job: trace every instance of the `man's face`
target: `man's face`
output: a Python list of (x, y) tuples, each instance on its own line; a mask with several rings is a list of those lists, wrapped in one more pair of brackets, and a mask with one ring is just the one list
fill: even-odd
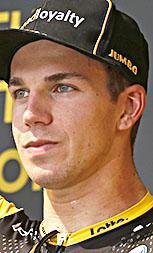
[(14, 99), (12, 127), (15, 140), (21, 159), (30, 177), (37, 183), (46, 188), (59, 189), (74, 185), (87, 178), (113, 158), (112, 148), (116, 134), (117, 106), (112, 102), (106, 87), (108, 77), (101, 63), (85, 56), (71, 49), (46, 40), (31, 43), (20, 49), (13, 58), (11, 65), (10, 91)]

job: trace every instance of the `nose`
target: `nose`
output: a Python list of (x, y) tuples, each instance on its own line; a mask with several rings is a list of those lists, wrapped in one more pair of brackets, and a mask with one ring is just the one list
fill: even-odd
[(31, 94), (28, 99), (27, 102), (23, 115), (23, 121), (26, 126), (30, 127), (34, 125), (39, 124), (49, 125), (52, 121), (53, 119), (51, 109), (50, 107), (51, 101), (49, 102), (40, 94)]

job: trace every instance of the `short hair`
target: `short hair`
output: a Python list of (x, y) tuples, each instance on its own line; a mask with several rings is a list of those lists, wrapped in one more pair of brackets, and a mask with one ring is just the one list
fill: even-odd
[[(110, 96), (113, 102), (116, 102), (120, 93), (122, 92), (128, 87), (132, 85), (130, 81), (127, 80), (127, 79), (121, 72), (111, 65), (106, 63), (104, 63), (104, 68), (106, 71), (108, 75), (107, 89), (108, 89)], [(133, 149), (137, 134), (141, 118), (141, 116), (132, 128), (131, 133), (131, 139), (130, 137), (131, 145), (132, 149)]]

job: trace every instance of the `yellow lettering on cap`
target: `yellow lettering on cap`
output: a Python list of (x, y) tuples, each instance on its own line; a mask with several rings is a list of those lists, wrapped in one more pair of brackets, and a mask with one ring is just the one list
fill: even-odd
[(114, 52), (114, 59), (118, 61), (120, 61), (120, 55), (116, 52)]
[(130, 70), (132, 70), (132, 62), (129, 60), (128, 59), (127, 66)]
[(138, 70), (137, 66), (133, 66), (132, 68), (132, 72), (136, 75), (138, 74)]
[(128, 58), (124, 57), (120, 54), (120, 59), (119, 60), (122, 64), (127, 65), (128, 60), (126, 59)]
[(138, 67), (133, 64), (131, 60), (127, 59), (126, 57), (112, 49), (111, 50), (111, 51), (109, 55), (109, 57), (110, 57), (119, 62), (123, 64), (131, 71), (132, 71), (133, 74), (137, 75), (138, 73)]

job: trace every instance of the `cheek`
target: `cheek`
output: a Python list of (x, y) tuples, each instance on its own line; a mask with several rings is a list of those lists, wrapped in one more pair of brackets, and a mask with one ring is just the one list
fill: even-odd
[(22, 125), (23, 119), (23, 115), (24, 109), (22, 105), (22, 107), (18, 105), (17, 105), (14, 103), (13, 105), (12, 118), (13, 127), (17, 127), (18, 128)]
[(20, 134), (18, 128), (16, 128), (13, 124), (12, 122), (12, 131), (15, 143), (16, 143), (17, 148), (19, 148), (19, 142), (20, 136), (19, 138)]
[(22, 112), (19, 106), (16, 110), (16, 108), (17, 107), (13, 106), (12, 124), (12, 131), (14, 138), (15, 141), (17, 146), (18, 146), (19, 138), (22, 132), (23, 132), (22, 125), (23, 119), (22, 121), (23, 114), (23, 110)]
[[(106, 111), (106, 109), (104, 105), (99, 107), (99, 103), (93, 104), (95, 103), (87, 103), (83, 102), (85, 103), (79, 103), (75, 108), (69, 107), (69, 109), (63, 114), (67, 115), (64, 122), (62, 122), (63, 128), (68, 136), (72, 145), (80, 145), (80, 150), (83, 145), (86, 148), (93, 145), (93, 143), (97, 143), (97, 145), (100, 145), (101, 143), (107, 136), (110, 131), (110, 129), (109, 125), (111, 125), (113, 120), (113, 115), (112, 117), (113, 111), (112, 113), (108, 107)], [(111, 114), (111, 117), (107, 116)]]

